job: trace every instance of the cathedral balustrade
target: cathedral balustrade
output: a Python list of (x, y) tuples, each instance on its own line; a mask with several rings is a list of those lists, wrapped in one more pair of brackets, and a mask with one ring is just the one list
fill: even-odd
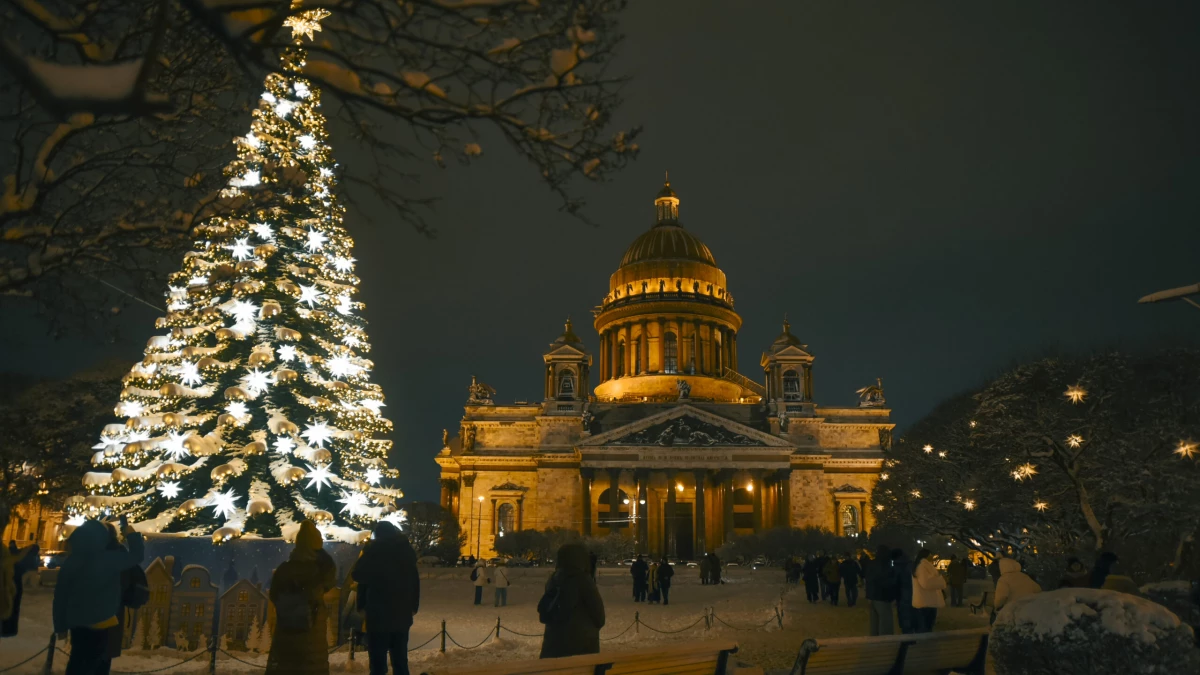
[(723, 307), (729, 309), (735, 308), (730, 295), (726, 294), (726, 298), (700, 293), (684, 291), (646, 291), (629, 294), (623, 294), (616, 296), (606, 296), (602, 303), (602, 309), (606, 309), (642, 303), (670, 301), (679, 301), (700, 303)]

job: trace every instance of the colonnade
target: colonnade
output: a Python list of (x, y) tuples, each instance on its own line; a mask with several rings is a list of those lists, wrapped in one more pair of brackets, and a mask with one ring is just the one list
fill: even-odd
[[(642, 318), (612, 324), (600, 332), (600, 382), (626, 376), (650, 374), (690, 372), (693, 367), (696, 374), (720, 377), (726, 368), (737, 371), (736, 332), (720, 322), (697, 319), (690, 320), (659, 317), (655, 319)], [(675, 335), (676, 352), (674, 370), (667, 367), (667, 347), (665, 337), (669, 332)], [(649, 330), (651, 322), (656, 325), (657, 337), (652, 337)], [(651, 360), (651, 341), (655, 343)]]

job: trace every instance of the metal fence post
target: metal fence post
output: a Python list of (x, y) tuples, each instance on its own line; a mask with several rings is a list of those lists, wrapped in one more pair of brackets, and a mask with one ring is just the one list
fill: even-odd
[(635, 630), (635, 634), (640, 634), (639, 623), (640, 625), (640, 612), (635, 611), (635, 625), (634, 623)]
[(209, 669), (209, 675), (216, 675), (217, 658), (218, 650), (218, 643), (216, 635), (213, 635), (210, 640), (210, 647), (211, 653)]
[(354, 660), (356, 641), (356, 637), (357, 631), (351, 629), (349, 637), (349, 660), (352, 661)]
[(47, 655), (43, 670), (43, 675), (50, 675), (52, 672), (54, 655), (56, 650), (56, 644), (57, 636), (55, 633), (51, 633), (47, 650)]
[(440, 644), (440, 651), (443, 655), (446, 651), (446, 622), (444, 619), (441, 621)]
[(501, 619), (498, 615), (495, 630), (495, 637), (498, 641), (500, 639)]

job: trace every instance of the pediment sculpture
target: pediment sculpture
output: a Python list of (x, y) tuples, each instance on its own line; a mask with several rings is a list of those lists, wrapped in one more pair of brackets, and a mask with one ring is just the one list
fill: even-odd
[(646, 428), (610, 442), (609, 445), (660, 446), (761, 446), (766, 444), (749, 437), (698, 419), (689, 415), (684, 415)]

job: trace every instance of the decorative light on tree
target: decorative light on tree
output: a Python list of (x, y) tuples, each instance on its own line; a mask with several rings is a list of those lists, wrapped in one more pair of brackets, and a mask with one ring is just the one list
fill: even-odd
[(962, 502), (965, 509), (969, 511), (974, 509), (976, 504), (974, 500), (970, 499), (967, 499)]
[(1033, 507), (1040, 512), (1044, 512), (1049, 508), (1049, 504), (1042, 500), (1035, 500)]
[(1071, 403), (1075, 404), (1083, 402), (1088, 392), (1079, 384), (1075, 384), (1068, 387), (1064, 394)]
[(912, 490), (910, 493), (912, 497), (917, 498), (921, 498), (921, 491), (919, 490)]
[(923, 450), (926, 454), (930, 454), (932, 453), (934, 449), (932, 445), (927, 444), (923, 446)]
[[(398, 472), (387, 467), (391, 423), (381, 415), (383, 389), (371, 383), (363, 306), (353, 300), (360, 282), (354, 273), (353, 243), (342, 224), (345, 211), (337, 199), (334, 166), (318, 92), (301, 77), (306, 58), (298, 43), (282, 55), (284, 75), (269, 74), (248, 134), (235, 140), (237, 156), (226, 168), (228, 208), (194, 225), (196, 243), (168, 284), (166, 316), (155, 322), (161, 333), (147, 343), (144, 360), (131, 370), (114, 413), (129, 420), (103, 430), (85, 487), (88, 499), (76, 498), (66, 505), (71, 524), (96, 514), (123, 513), (143, 532), (173, 532), (199, 536), (233, 528), (264, 537), (282, 537), (310, 512), (337, 513), (321, 527), (332, 538), (356, 544), (382, 515), (383, 507), (404, 495), (391, 485)], [(317, 32), (324, 10), (294, 11), (287, 21), (296, 41)], [(273, 508), (242, 515), (238, 502), (269, 502)], [(306, 476), (308, 492), (302, 495), (295, 482)], [(158, 470), (167, 463), (175, 464), (167, 474)]]
[(1191, 459), (1197, 452), (1197, 445), (1196, 443), (1181, 441), (1178, 447), (1174, 451), (1174, 453), (1185, 459)]
[(1083, 444), (1083, 439), (1080, 435), (1073, 434), (1068, 436), (1066, 440), (1067, 445), (1072, 448), (1078, 448)]
[(1037, 474), (1036, 465), (1029, 463), (1025, 463), (1018, 466), (1013, 472), (1014, 479), (1020, 481), (1033, 476)]

